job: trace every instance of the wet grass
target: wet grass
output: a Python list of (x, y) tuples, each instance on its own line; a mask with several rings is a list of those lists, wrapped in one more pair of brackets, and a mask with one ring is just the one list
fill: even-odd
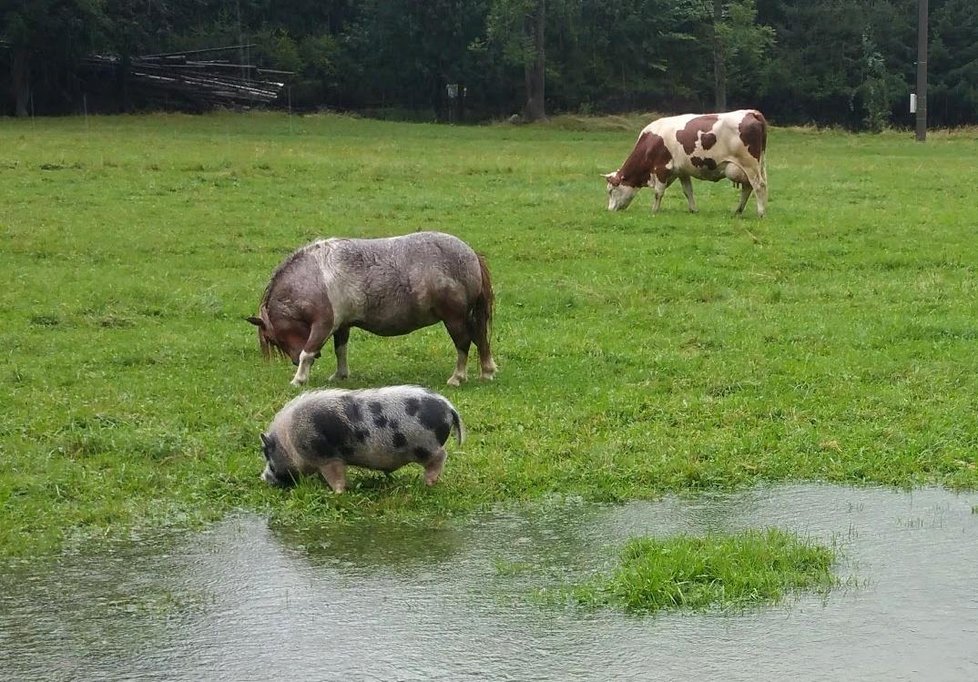
[(637, 538), (629, 541), (621, 551), (619, 566), (610, 574), (570, 590), (573, 601), (586, 607), (616, 607), (630, 613), (650, 613), (674, 609), (741, 609), (753, 606), (780, 602), (790, 593), (802, 590), (827, 591), (837, 582), (830, 570), (836, 556), (832, 549), (776, 529), (764, 531), (750, 530), (735, 534), (698, 537), (683, 536), (665, 539)]
[[(555, 493), (597, 501), (655, 498), (661, 494), (801, 479), (908, 486), (931, 484), (973, 489), (978, 485), (978, 306), (974, 230), (978, 215), (970, 180), (978, 137), (969, 132), (935, 135), (925, 146), (898, 132), (868, 137), (825, 131), (773, 129), (770, 141), (771, 202), (768, 219), (731, 217), (738, 193), (727, 184), (696, 184), (700, 214), (688, 215), (681, 191), (669, 190), (661, 214), (652, 219), (645, 194), (624, 214), (608, 214), (599, 175), (617, 167), (637, 134), (614, 120), (590, 124), (579, 119), (552, 126), (453, 127), (368, 121), (345, 117), (218, 114), (201, 118), (169, 115), (12, 121), (0, 123), (0, 377), (0, 555), (37, 556), (96, 535), (121, 535), (140, 525), (193, 525), (240, 507), (256, 510), (291, 528), (386, 516), (421, 526), (502, 501), (533, 501)], [(443, 480), (431, 491), (422, 486), (419, 468), (406, 468), (389, 479), (354, 472), (348, 494), (334, 498), (319, 481), (306, 480), (288, 494), (262, 486), (257, 434), (291, 395), (291, 365), (260, 360), (253, 328), (241, 319), (253, 313), (271, 271), (292, 249), (318, 236), (387, 236), (425, 228), (456, 233), (488, 257), (498, 299), (494, 344), (501, 371), (495, 383), (444, 388), (455, 355), (441, 327), (387, 340), (354, 331), (350, 345), (351, 387), (414, 382), (443, 390), (461, 410), (470, 437), (463, 448), (451, 448)], [(325, 384), (334, 363), (328, 352), (312, 370), (311, 387)]]

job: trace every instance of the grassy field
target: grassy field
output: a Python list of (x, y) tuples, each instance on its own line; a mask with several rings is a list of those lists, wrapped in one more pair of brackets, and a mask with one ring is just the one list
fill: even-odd
[[(934, 483), (960, 489), (978, 486), (978, 297), (974, 165), (978, 133), (935, 133), (922, 145), (905, 132), (874, 136), (774, 128), (769, 139), (770, 206), (767, 219), (731, 217), (738, 193), (728, 183), (694, 185), (701, 213), (690, 216), (678, 185), (668, 191), (660, 215), (651, 217), (648, 190), (624, 213), (607, 213), (601, 173), (614, 170), (631, 149), (640, 120), (558, 122), (553, 125), (462, 127), (388, 123), (340, 116), (222, 115), (0, 120), (0, 556), (39, 556), (72, 542), (137, 528), (195, 524), (243, 506), (295, 526), (386, 515), (424, 524), (500, 501), (529, 500), (556, 493), (606, 501), (656, 497), (664, 493), (802, 479), (909, 486)], [(498, 295), (493, 349), (501, 370), (496, 381), (446, 388), (455, 353), (441, 326), (387, 340), (354, 330), (350, 344), (351, 387), (414, 382), (444, 391), (461, 410), (470, 440), (450, 450), (444, 476), (434, 490), (423, 489), (420, 467), (402, 469), (391, 479), (354, 471), (349, 492), (337, 498), (311, 479), (287, 494), (262, 485), (258, 433), (291, 395), (291, 364), (261, 361), (253, 328), (241, 318), (253, 314), (272, 269), (294, 248), (321, 235), (386, 236), (422, 229), (451, 231), (487, 256)], [(314, 366), (310, 386), (324, 385), (335, 364), (330, 351)]]

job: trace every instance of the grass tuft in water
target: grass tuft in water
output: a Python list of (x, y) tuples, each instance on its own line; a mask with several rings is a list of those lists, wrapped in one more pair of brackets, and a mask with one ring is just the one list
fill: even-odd
[(630, 613), (652, 613), (666, 609), (744, 608), (752, 605), (780, 602), (788, 592), (796, 590), (828, 590), (837, 582), (830, 569), (836, 557), (832, 549), (777, 529), (751, 530), (740, 533), (699, 537), (681, 536), (667, 539), (637, 538), (628, 542), (621, 552), (620, 565), (610, 576), (602, 577), (591, 583), (573, 588), (570, 596), (579, 604), (592, 607), (619, 607)]

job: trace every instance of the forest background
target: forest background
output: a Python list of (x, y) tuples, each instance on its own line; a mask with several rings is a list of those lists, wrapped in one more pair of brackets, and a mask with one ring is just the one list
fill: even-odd
[[(404, 120), (481, 121), (519, 115), (531, 121), (555, 113), (667, 112), (758, 107), (776, 124), (834, 125), (860, 131), (914, 125), (907, 106), (916, 78), (917, 0), (430, 0), (0, 0), (0, 114), (13, 115), (119, 112), (177, 107), (179, 103), (148, 99), (127, 87), (126, 66), (141, 55), (243, 44), (229, 59), (292, 72), (275, 106), (297, 110), (339, 110)], [(972, 0), (929, 0), (928, 117), (934, 128), (978, 124), (978, 4)], [(118, 66), (113, 75), (87, 68), (91, 55), (113, 55)]]

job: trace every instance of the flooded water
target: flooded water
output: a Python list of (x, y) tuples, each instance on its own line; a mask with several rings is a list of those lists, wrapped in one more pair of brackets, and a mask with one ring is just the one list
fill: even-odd
[[(525, 511), (501, 511), (438, 529), (372, 525), (302, 534), (269, 527), (264, 519), (247, 515), (231, 518), (202, 533), (73, 553), (39, 573), (17, 569), (0, 577), (0, 679), (197, 680), (678, 680), (978, 680), (978, 513), (978, 497), (931, 489), (911, 492), (818, 485), (802, 485), (620, 506), (596, 506), (558, 499)], [(533, 597), (534, 590), (584, 580), (595, 571), (609, 569), (621, 544), (631, 536), (730, 531), (777, 526), (826, 543), (839, 542), (845, 557), (835, 571), (850, 584), (823, 596), (805, 594), (779, 605), (735, 613), (675, 613), (646, 617), (549, 605)]]

